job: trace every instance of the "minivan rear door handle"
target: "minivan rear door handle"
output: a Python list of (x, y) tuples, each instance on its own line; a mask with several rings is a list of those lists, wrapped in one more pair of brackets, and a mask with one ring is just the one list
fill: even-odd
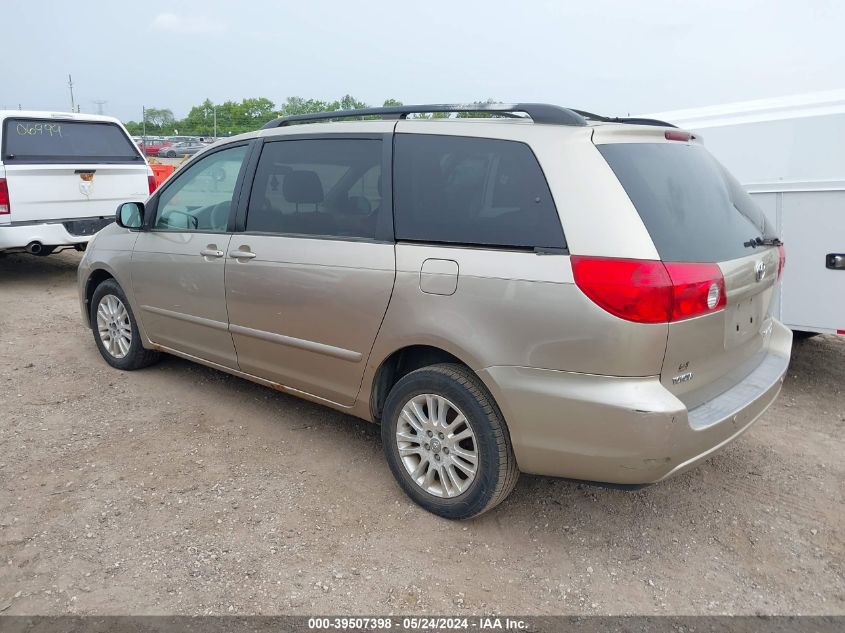
[(237, 259), (251, 259), (256, 257), (256, 254), (250, 251), (237, 249), (229, 252), (229, 257)]
[(840, 254), (832, 253), (826, 255), (826, 266), (828, 269), (841, 270), (845, 270), (845, 254), (839, 253)]

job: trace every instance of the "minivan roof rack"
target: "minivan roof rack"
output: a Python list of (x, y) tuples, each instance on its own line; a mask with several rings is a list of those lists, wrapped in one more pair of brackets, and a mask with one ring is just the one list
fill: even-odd
[(665, 121), (650, 118), (632, 117), (608, 117), (581, 110), (572, 110), (589, 121), (616, 123), (640, 125), (647, 125), (665, 127), (678, 127)]
[(369, 116), (377, 116), (383, 119), (406, 119), (408, 115), (420, 113), (447, 113), (478, 112), (493, 113), (508, 117), (520, 118), (515, 113), (524, 113), (535, 123), (576, 126), (583, 126), (587, 124), (585, 118), (576, 111), (551, 104), (533, 103), (501, 104), (496, 103), (476, 103), (472, 104), (441, 104), (407, 105), (365, 108), (349, 110), (342, 110), (285, 116), (274, 119), (263, 125), (262, 130), (285, 126), (289, 124)]

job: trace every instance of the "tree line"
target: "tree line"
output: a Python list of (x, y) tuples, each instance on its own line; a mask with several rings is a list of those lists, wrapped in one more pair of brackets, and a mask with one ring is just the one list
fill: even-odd
[[(124, 123), (132, 136), (139, 136), (145, 131), (147, 135), (161, 135), (212, 136), (215, 131), (215, 118), (217, 137), (229, 136), (257, 129), (271, 119), (282, 116), (318, 112), (366, 108), (371, 106), (347, 94), (338, 100), (328, 101), (298, 97), (289, 97), (279, 106), (266, 97), (244, 99), (239, 102), (229, 100), (221, 104), (214, 104), (209, 98), (197, 106), (192, 107), (186, 117), (177, 120), (170, 108), (144, 108), (144, 121), (129, 121)], [(447, 112), (417, 115), (421, 118), (444, 118), (450, 116)], [(384, 101), (382, 106), (401, 106), (402, 102), (392, 98)], [(457, 117), (476, 116), (493, 116), (488, 113), (459, 113)], [(481, 104), (492, 104), (494, 99), (475, 102)]]

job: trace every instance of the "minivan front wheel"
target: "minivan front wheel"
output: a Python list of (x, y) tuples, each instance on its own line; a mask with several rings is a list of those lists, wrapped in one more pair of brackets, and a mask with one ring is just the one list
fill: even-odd
[(90, 320), (96, 344), (103, 358), (113, 367), (124, 370), (140, 369), (153, 363), (160, 357), (158, 352), (145, 349), (141, 343), (141, 338), (130, 305), (120, 285), (114, 279), (108, 279), (98, 285), (92, 296)]
[(431, 512), (450, 519), (464, 519), (476, 516), (498, 505), (513, 489), (519, 474), (504, 419), (487, 390), (474, 373), (464, 366), (455, 364), (439, 364), (411, 372), (398, 381), (388, 395), (382, 420), (382, 439), (387, 460), (393, 474), (405, 492), (418, 504)]

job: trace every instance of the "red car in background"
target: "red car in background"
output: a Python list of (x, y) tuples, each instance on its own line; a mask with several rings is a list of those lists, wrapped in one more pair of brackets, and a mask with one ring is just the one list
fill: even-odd
[(146, 156), (158, 156), (161, 150), (173, 144), (171, 142), (163, 140), (159, 140), (147, 139), (146, 143), (140, 142), (138, 143), (138, 147), (144, 152)]

